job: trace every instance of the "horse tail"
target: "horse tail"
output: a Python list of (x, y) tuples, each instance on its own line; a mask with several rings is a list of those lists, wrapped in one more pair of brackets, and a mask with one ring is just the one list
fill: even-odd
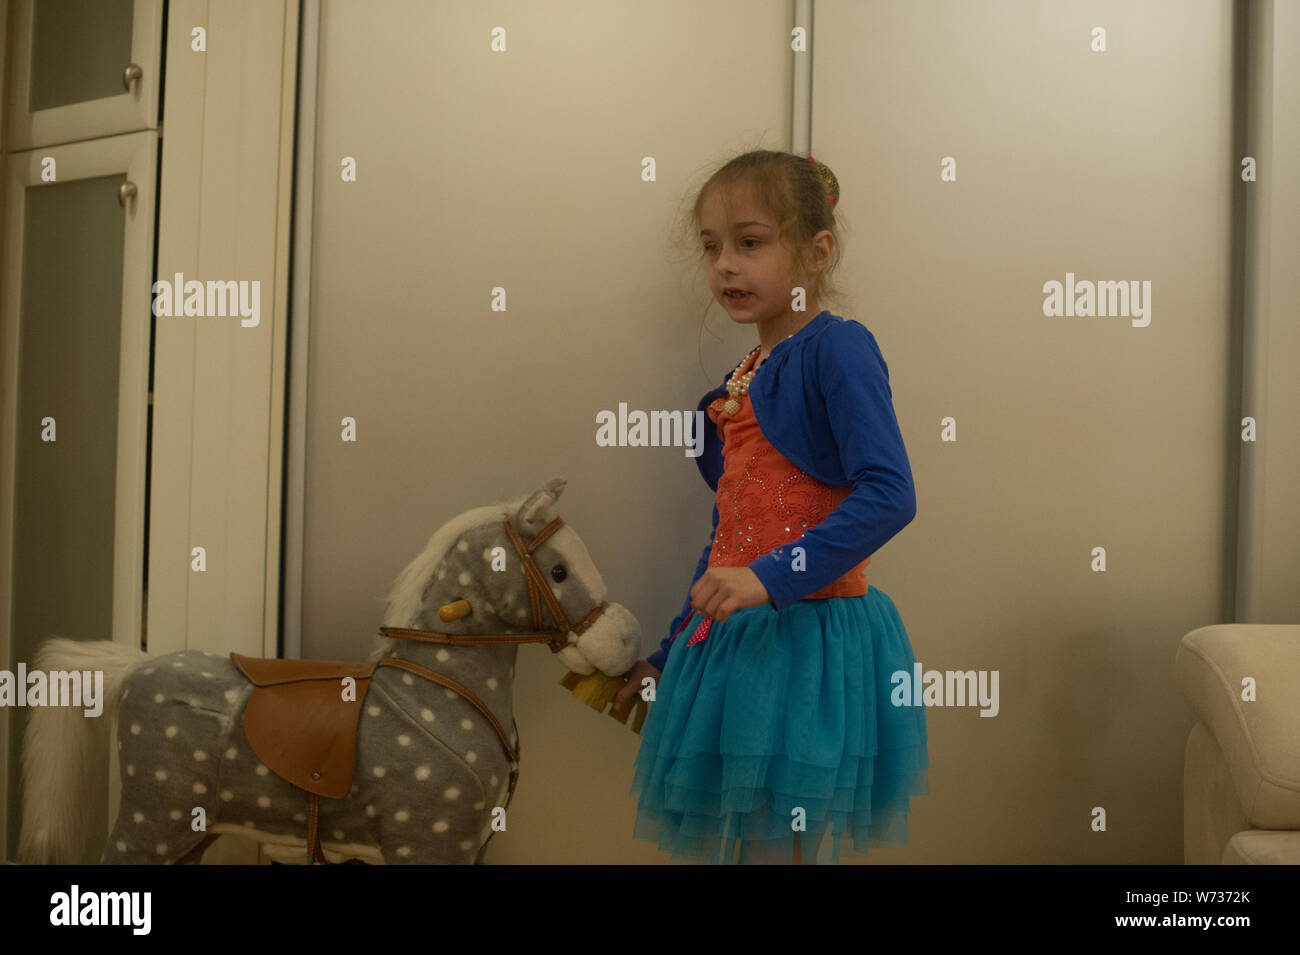
[(20, 830), (18, 857), (25, 864), (73, 864), (83, 862), (89, 848), (84, 802), (91, 775), (107, 750), (108, 736), (126, 678), (134, 668), (150, 658), (141, 650), (110, 641), (84, 642), (54, 637), (40, 646), (31, 667), (45, 672), (86, 670), (103, 673), (102, 709), (97, 718), (88, 717), (83, 708), (72, 706), (39, 706), (29, 710), (21, 757), (23, 823)]

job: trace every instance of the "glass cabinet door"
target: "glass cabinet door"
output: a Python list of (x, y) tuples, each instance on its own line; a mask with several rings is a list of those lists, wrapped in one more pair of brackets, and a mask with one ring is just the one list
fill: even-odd
[[(110, 640), (140, 648), (143, 620), (153, 228), (158, 133), (140, 133), (9, 154), (6, 188), (0, 392), (0, 607), (7, 613), (0, 623), (0, 668), (16, 672), (20, 663), (32, 671), (37, 648), (54, 635), (78, 641)], [(26, 707), (2, 708), (0, 714), (0, 764), (8, 769), (5, 819), (11, 858), (19, 824), (18, 780)], [(107, 808), (88, 801), (98, 846), (107, 835)], [(107, 747), (94, 771), (98, 778), (109, 772)], [(47, 158), (55, 160), (56, 179), (43, 181)], [(107, 792), (107, 785), (95, 782), (90, 792)]]
[(8, 89), (9, 149), (18, 150), (157, 128), (162, 46), (162, 0), (15, 0), (11, 73)]

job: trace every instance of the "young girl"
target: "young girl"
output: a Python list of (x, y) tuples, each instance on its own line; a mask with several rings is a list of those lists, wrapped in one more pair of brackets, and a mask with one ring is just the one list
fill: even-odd
[[(869, 846), (906, 844), (909, 797), (929, 792), (924, 709), (891, 703), (892, 674), (911, 671), (916, 659), (893, 601), (863, 577), (869, 557), (910, 522), (916, 512), (911, 472), (892, 405), (887, 367), (869, 330), (817, 307), (834, 261), (838, 185), (828, 168), (812, 159), (763, 149), (733, 158), (706, 182), (695, 202), (691, 221), (700, 235), (712, 292), (735, 322), (756, 326), (759, 344), (699, 405), (711, 420), (697, 464), (716, 496), (711, 537), (698, 563), (687, 600), (659, 651), (630, 670), (614, 706), (625, 709), (646, 675), (656, 678), (656, 696), (643, 730), (631, 794), (640, 797), (634, 837), (654, 841), (677, 857), (714, 862), (747, 863), (815, 862), (823, 835), (831, 830), (836, 863), (844, 834), (864, 856)], [(806, 290), (808, 307), (795, 311), (796, 287)]]

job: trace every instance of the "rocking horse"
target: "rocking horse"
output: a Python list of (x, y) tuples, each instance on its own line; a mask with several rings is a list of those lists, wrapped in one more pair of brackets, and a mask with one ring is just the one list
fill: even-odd
[[(215, 836), (229, 832), (256, 840), (277, 856), (292, 848), (314, 862), (475, 863), (513, 797), (519, 772), (519, 738), (512, 711), (512, 686), (518, 645), (543, 641), (574, 674), (625, 673), (640, 653), (639, 626), (627, 608), (606, 601), (605, 585), (580, 538), (552, 510), (566, 483), (556, 478), (524, 499), (472, 509), (444, 524), (395, 582), (375, 647), (367, 663), (266, 659), (185, 650), (156, 658), (117, 643), (52, 640), (43, 645), (34, 665), (42, 670), (103, 669), (105, 718), (116, 712), (122, 795), (120, 812), (101, 856), (104, 863), (197, 863)], [(77, 799), (85, 793), (79, 782), (94, 734), (80, 710), (42, 708), (31, 714), (23, 751), (24, 811), (18, 858), (29, 863), (75, 863), (87, 849)], [(555, 629), (542, 629), (548, 613)]]

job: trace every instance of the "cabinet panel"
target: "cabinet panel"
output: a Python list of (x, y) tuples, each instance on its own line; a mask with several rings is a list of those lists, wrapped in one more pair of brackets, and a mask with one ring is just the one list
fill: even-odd
[(37, 111), (120, 95), (124, 92), (122, 65), (132, 63), (132, 29), (134, 0), (104, 0), (91, 4), (76, 0), (43, 0), (34, 7), (29, 78), (29, 109)]
[[(0, 390), (0, 538), (0, 668), (15, 670), (20, 661), (30, 667), (37, 647), (52, 635), (85, 641), (110, 639), (138, 647), (142, 637), (145, 552), (145, 489), (149, 398), (150, 296), (158, 134), (147, 132), (13, 154), (8, 157)], [(0, 707), (0, 765), (8, 769), (5, 826), (12, 847), (18, 823), (18, 757), (27, 709)], [(107, 832), (106, 804), (88, 804), (100, 845)], [(96, 773), (102, 778), (108, 767), (107, 750)]]
[(11, 68), (8, 92), (8, 149), (20, 150), (157, 128), (161, 65), (163, 0), (39, 0), (16, 0), (14, 5)]

